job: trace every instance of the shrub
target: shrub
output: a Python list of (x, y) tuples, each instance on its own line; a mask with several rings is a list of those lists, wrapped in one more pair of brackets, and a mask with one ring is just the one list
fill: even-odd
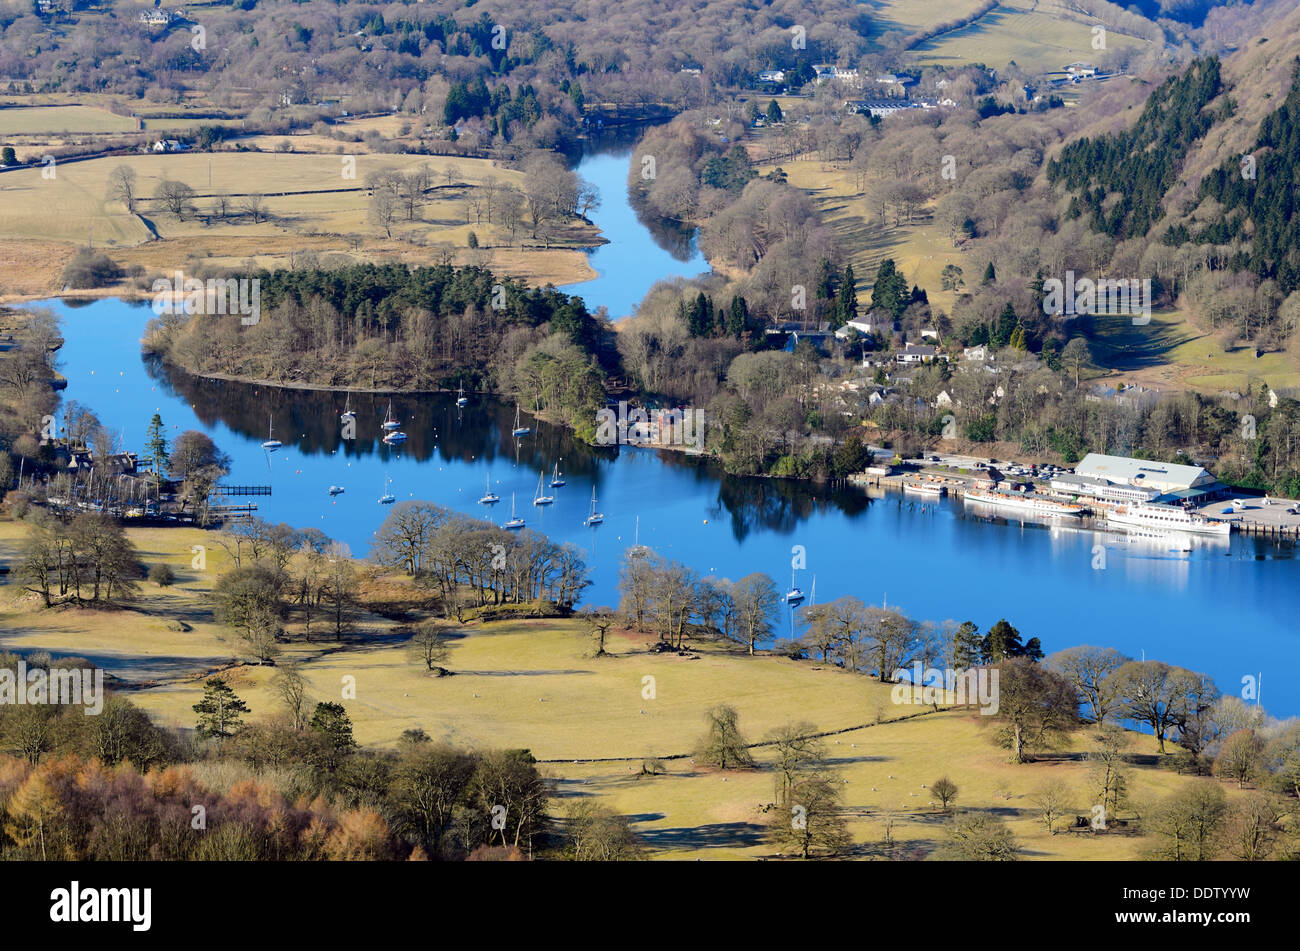
[(81, 248), (65, 268), (62, 277), (63, 283), (72, 288), (94, 288), (103, 287), (114, 283), (121, 279), (123, 275), (121, 268), (105, 254), (89, 248)]
[(153, 565), (149, 570), (147, 579), (160, 587), (168, 587), (175, 583), (175, 574), (172, 568), (168, 565), (163, 563)]

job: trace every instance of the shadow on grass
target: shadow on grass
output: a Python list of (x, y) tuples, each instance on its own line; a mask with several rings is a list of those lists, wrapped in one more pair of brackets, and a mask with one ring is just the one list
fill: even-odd
[(764, 826), (748, 822), (711, 823), (695, 827), (681, 827), (661, 829), (637, 829), (637, 835), (649, 848), (666, 850), (677, 849), (745, 848), (761, 845), (765, 839), (767, 831)]

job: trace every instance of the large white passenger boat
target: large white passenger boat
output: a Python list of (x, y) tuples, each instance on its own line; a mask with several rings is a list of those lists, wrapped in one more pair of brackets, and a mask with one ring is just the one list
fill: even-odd
[(1031, 494), (1007, 493), (988, 490), (969, 490), (963, 495), (966, 501), (1026, 512), (1049, 517), (1081, 517), (1084, 512), (1083, 506), (1050, 500)]
[(1191, 532), (1227, 536), (1231, 530), (1231, 523), (1207, 518), (1177, 506), (1154, 503), (1139, 503), (1131, 505), (1119, 506), (1107, 513), (1106, 517), (1109, 524), (1164, 530), (1172, 532)]

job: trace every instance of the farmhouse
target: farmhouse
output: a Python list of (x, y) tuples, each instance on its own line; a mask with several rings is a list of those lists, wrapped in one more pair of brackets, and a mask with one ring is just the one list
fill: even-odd
[(933, 361), (940, 356), (935, 346), (929, 345), (915, 345), (910, 343), (905, 346), (904, 350), (897, 354), (896, 360), (899, 364), (910, 365), (928, 363)]
[(785, 80), (785, 74), (784, 70), (765, 70), (760, 72), (758, 78), (760, 82), (767, 83), (783, 83)]

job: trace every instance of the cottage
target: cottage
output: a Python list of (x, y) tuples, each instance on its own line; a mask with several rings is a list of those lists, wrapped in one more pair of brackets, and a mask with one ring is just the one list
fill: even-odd
[(933, 362), (939, 355), (936, 347), (931, 345), (915, 345), (910, 343), (905, 346), (904, 350), (897, 354), (896, 361), (903, 365), (913, 365)]
[(759, 73), (759, 81), (763, 83), (781, 83), (785, 82), (785, 70), (764, 70)]

